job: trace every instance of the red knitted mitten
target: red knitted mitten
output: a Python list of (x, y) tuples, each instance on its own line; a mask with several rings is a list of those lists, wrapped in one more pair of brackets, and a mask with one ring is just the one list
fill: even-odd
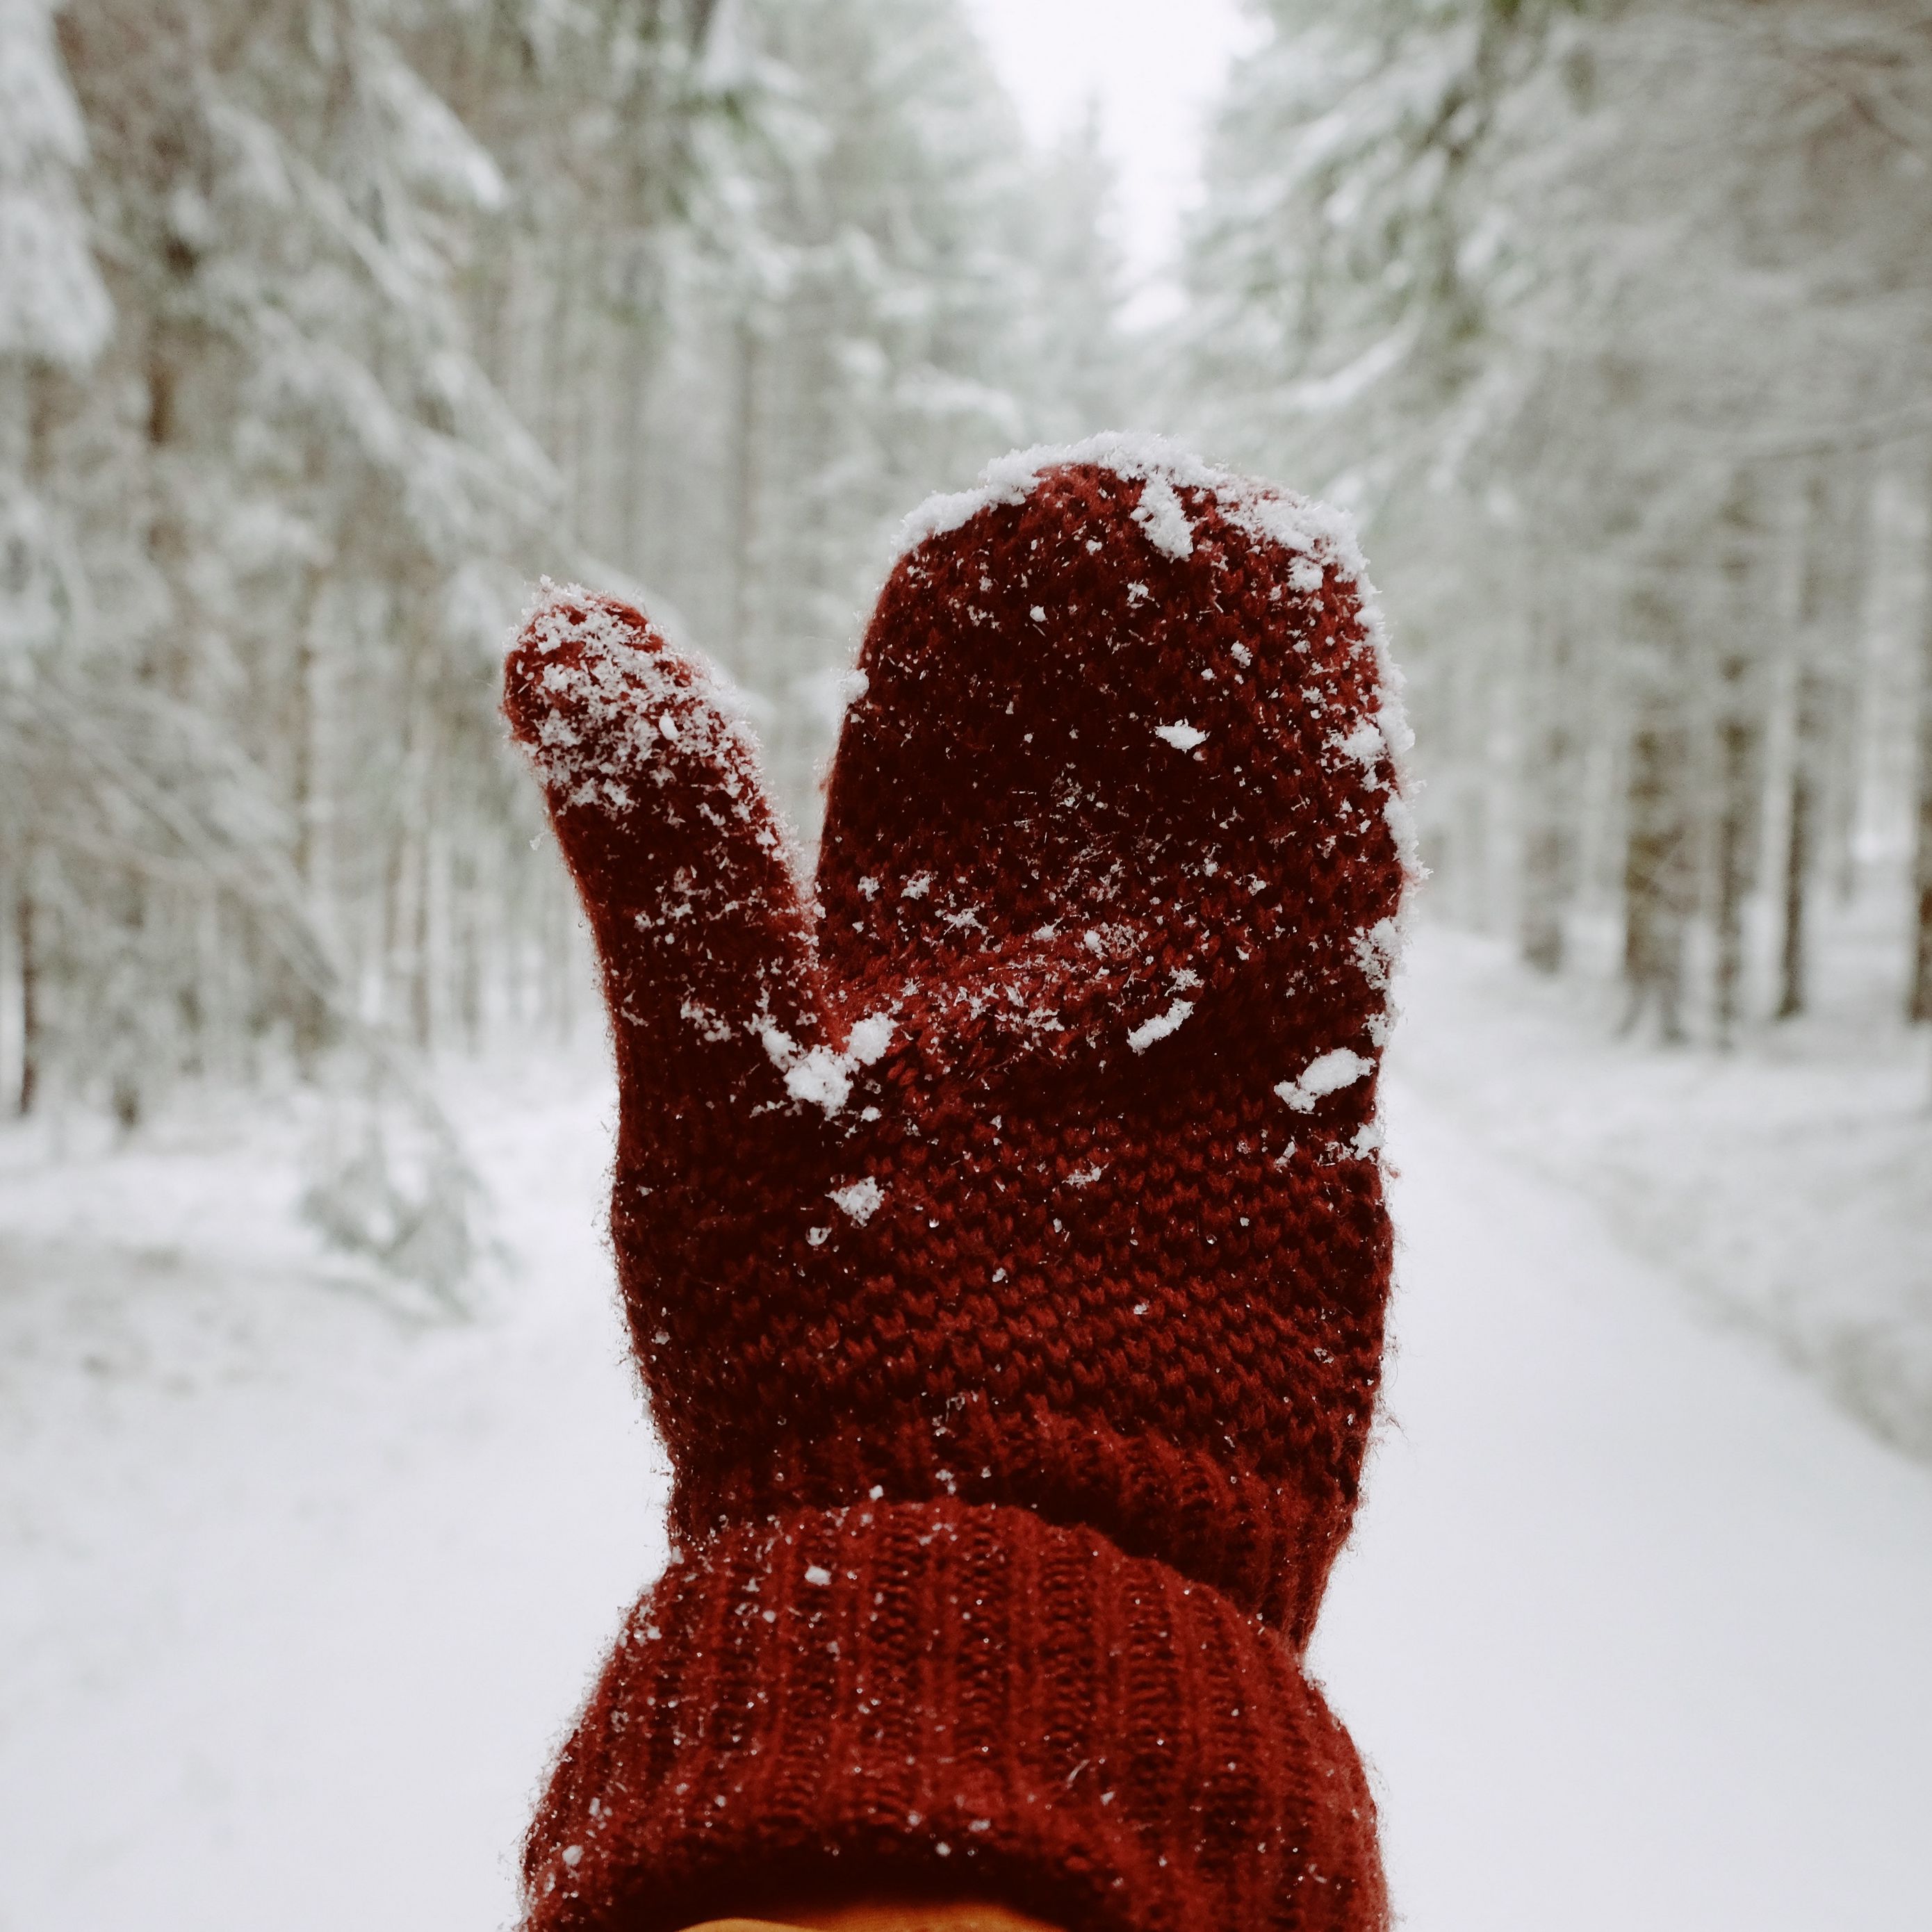
[(808, 897), (761, 783), (755, 748), (706, 675), (625, 605), (572, 591), (548, 596), (509, 660), (507, 712), (536, 762), (600, 945), (622, 1084), (612, 1228), (634, 1345), (676, 1474), (671, 1565), (637, 1606), (558, 1765), (526, 1853), (532, 1928), (667, 1928), (806, 1891), (943, 1887), (999, 1898), (1076, 1928), (1370, 1928), (1385, 1916), (1370, 1798), (1354, 1752), (1298, 1660), (1351, 1512), (1376, 1390), (1391, 1246), (1376, 1150), (1376, 1088), (1406, 838), (1397, 767), (1406, 737), (1360, 560), (1342, 518), (1150, 442), (1113, 437), (996, 464), (981, 490), (928, 504), (878, 605), (833, 772), (815, 897)]

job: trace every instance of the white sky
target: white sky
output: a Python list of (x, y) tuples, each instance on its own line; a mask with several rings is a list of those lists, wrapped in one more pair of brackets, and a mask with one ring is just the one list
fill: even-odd
[(1108, 148), (1120, 172), (1122, 239), (1137, 277), (1154, 282), (1134, 306), (1143, 315), (1167, 307), (1168, 298), (1156, 279), (1173, 245), (1178, 213), (1198, 188), (1201, 118), (1217, 93), (1230, 56), (1253, 42), (1256, 31), (1241, 0), (965, 0), (1035, 140), (1048, 142), (1082, 114), (1090, 97), (1100, 98)]

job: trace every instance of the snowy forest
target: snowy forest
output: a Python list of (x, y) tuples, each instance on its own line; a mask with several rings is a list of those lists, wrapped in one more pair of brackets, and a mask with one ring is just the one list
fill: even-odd
[(629, 592), (720, 658), (758, 694), (778, 780), (802, 815), (839, 705), (838, 680), (895, 524), (928, 489), (1010, 446), (1110, 420), (1114, 286), (1096, 218), (1106, 183), (1089, 147), (1034, 160), (960, 16), (926, 0), (290, 2), (7, 2), (4, 29), (4, 514), (5, 1060), (17, 1106), (106, 1106), (130, 1130), (184, 1076), (248, 1081), (355, 1039), (368, 1054), (467, 1042), (534, 1015), (567, 1016), (584, 976), (569, 898), (495, 712), (502, 644), (539, 572)]
[(1226, 32), (1226, 71), (1199, 118), (1197, 172), (1158, 267), (1132, 225), (1136, 128), (1100, 98), (1042, 134), (984, 0), (0, 0), (0, 1927), (163, 1932), (317, 1932), (506, 1923), (533, 1774), (663, 1535), (663, 1501), (601, 1242), (614, 1111), (590, 946), (541, 804), (499, 713), (503, 650), (544, 578), (625, 596), (736, 681), (783, 805), (808, 848), (862, 623), (914, 506), (1015, 448), (1144, 429), (1347, 508), (1358, 521), (1407, 681), (1422, 861), (1385, 1086), (1398, 1278), (1382, 1430), (1315, 1660), (1372, 1763), (1399, 1907), (1430, 1932), (1827, 1932), (1922, 1916), (1924, 1795), (1932, 1786), (1932, 0), (1036, 0), (1098, 36)]
[(1916, 1022), (1932, 1018), (1932, 630), (1925, 592), (1932, 446), (1925, 266), (1932, 201), (1932, 14), (1912, 0), (1694, 0), (1694, 4), (1425, 5), (1370, 0), (1349, 8), (1276, 4), (1275, 40), (1238, 74), (1216, 133), (1212, 196), (1194, 235), (1189, 367), (1202, 417), (1257, 461), (1294, 464), (1363, 515), (1401, 622), (1426, 757), (1438, 910), (1514, 927), (1526, 959), (1544, 972), (1608, 938), (1632, 1020), (1726, 1041), (1753, 1019), (1800, 1016), (1814, 999), (1822, 928), (1859, 908), (1875, 946), (1864, 990)]
[(582, 1017), (585, 972), (571, 902), (494, 708), (500, 646), (539, 572), (628, 591), (722, 662), (752, 696), (780, 790), (808, 834), (858, 626), (907, 508), (1010, 446), (1148, 423), (1352, 508), (1365, 526), (1411, 675), (1436, 914), (1514, 938), (1533, 968), (1614, 974), (1628, 1027), (1725, 1044), (1804, 1012), (1835, 972), (1846, 996), (1932, 1021), (1932, 16), (1912, 0), (1564, 5), (1552, 0), (1276, 0), (1213, 118), (1204, 194), (1187, 224), (1179, 315), (1130, 329), (1108, 160), (1092, 122), (1036, 152), (958, 8), (920, 0), (7, 0), (0, 308), (0, 1065), (16, 1109), (103, 1108), (130, 1132), (183, 1079), (252, 1084), (340, 1066), (444, 1133), (413, 1067), (424, 1053)]
[(1556, 4), (1556, 0), (1272, 0), (1266, 40), (1232, 73), (1186, 244), (1183, 314), (1130, 332), (1106, 159), (1091, 130), (1034, 152), (956, 5), (863, 0), (6, 0), (0, 306), (0, 1065), (16, 1108), (106, 1107), (130, 1130), (184, 1077), (250, 1082), (354, 1040), (378, 1059), (571, 1013), (583, 979), (568, 902), (494, 715), (496, 652), (538, 572), (632, 590), (756, 694), (779, 785), (808, 831), (847, 658), (899, 516), (1006, 448), (1128, 422), (1162, 427), (1356, 511), (1399, 625), (1421, 742), (1436, 913), (1515, 935), (1535, 968), (1608, 962), (1635, 1024), (1720, 1040), (1816, 999), (1826, 932), (1857, 927), (1861, 994), (1932, 1020), (1932, 627), (1926, 604), (1932, 346), (1932, 17), (1914, 0)]

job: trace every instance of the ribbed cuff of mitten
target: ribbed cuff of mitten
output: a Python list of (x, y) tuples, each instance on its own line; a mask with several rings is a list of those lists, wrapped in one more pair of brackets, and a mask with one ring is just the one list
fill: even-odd
[(1052, 1526), (1019, 1508), (875, 1503), (729, 1531), (682, 1552), (634, 1610), (557, 1768), (526, 1850), (529, 1932), (656, 1932), (811, 1896), (927, 1889), (995, 1899), (1084, 1932), (1369, 1932), (1387, 1921), (1369, 1792), (1351, 1743), (1281, 1640), (1213, 1590), (1083, 1530)]

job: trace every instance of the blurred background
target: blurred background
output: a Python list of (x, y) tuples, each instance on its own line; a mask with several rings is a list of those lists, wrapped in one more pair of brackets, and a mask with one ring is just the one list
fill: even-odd
[(621, 1609), (662, 1557), (662, 1472), (627, 1372), (598, 1222), (610, 1106), (593, 979), (572, 896), (495, 710), (501, 649), (541, 574), (625, 593), (747, 690), (778, 792), (808, 842), (858, 634), (907, 512), (1010, 447), (1145, 427), (1347, 506), (1360, 521), (1409, 680), (1427, 864), (1389, 1088), (1406, 1263), (1384, 1438), (1316, 1660), (1378, 1776), (1399, 1905), (1416, 1929), (1832, 1932), (1932, 1916), (1932, 0), (0, 0), (0, 1932), (505, 1924), (530, 1797)]

